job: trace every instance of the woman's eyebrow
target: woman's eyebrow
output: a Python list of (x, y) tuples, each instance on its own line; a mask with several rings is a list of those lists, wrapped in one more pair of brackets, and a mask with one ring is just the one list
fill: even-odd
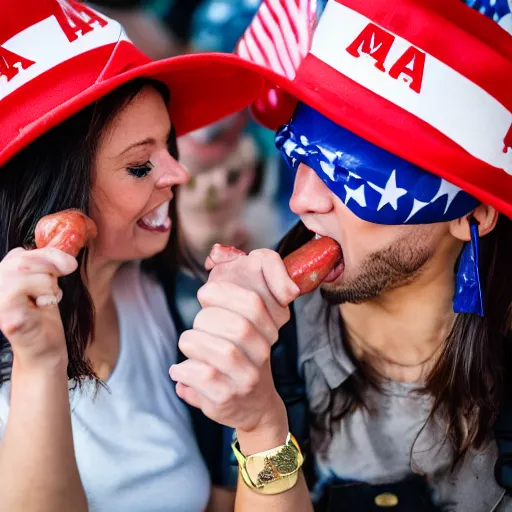
[(123, 155), (132, 149), (138, 147), (148, 145), (156, 145), (156, 141), (153, 137), (149, 137), (145, 139), (131, 144), (121, 152), (118, 156), (119, 157)]
[[(148, 137), (148, 138), (135, 142), (131, 144), (122, 151), (117, 157), (119, 157), (123, 155), (132, 149), (143, 146), (150, 145), (156, 145), (156, 139), (152, 137)], [(166, 137), (166, 141), (169, 141), (173, 133), (173, 129), (171, 128), (168, 133)]]

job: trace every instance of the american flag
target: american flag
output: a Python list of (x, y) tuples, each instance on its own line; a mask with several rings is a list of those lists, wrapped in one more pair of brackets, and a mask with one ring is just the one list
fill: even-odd
[[(268, 68), (292, 81), (302, 61), (310, 49), (317, 16), (318, 7), (317, 0), (263, 0), (254, 18), (237, 45), (235, 53), (242, 58)], [(269, 87), (252, 107), (252, 111), (257, 120), (262, 124), (273, 129), (286, 120), (294, 103), (293, 99), (276, 87)]]

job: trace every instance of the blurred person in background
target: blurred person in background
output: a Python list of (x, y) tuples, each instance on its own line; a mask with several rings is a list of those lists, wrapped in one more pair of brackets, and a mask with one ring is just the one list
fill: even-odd
[[(195, 10), (191, 18), (190, 29), (189, 50), (193, 52), (205, 52), (209, 51), (224, 52), (233, 52), (261, 5), (261, 0), (203, 0)], [(274, 143), (274, 133), (255, 121), (252, 115), (248, 121), (247, 131), (251, 133), (257, 143), (265, 165), (264, 181), (262, 185), (262, 197), (266, 198), (270, 207), (274, 210), (277, 223), (275, 227), (280, 235), (284, 235), (296, 221), (297, 217), (290, 211), (288, 204), (293, 186), (293, 180), (283, 162), (278, 156)], [(317, 0), (315, 9), (318, 16), (322, 12), (327, 0)], [(279, 239), (273, 239), (271, 247), (277, 243)]]
[[(253, 137), (244, 131), (247, 120), (247, 111), (243, 111), (178, 139), (180, 161), (190, 173), (190, 181), (179, 189), (177, 204), (179, 219), (180, 241), (184, 258), (176, 279), (176, 294), (177, 308), (184, 326), (189, 329), (200, 307), (196, 297), (197, 291), (207, 279), (204, 263), (214, 243), (234, 246), (244, 250), (271, 245), (277, 236), (274, 219), (265, 202), (258, 197), (263, 177), (263, 166)], [(257, 203), (251, 208), (251, 202)]]

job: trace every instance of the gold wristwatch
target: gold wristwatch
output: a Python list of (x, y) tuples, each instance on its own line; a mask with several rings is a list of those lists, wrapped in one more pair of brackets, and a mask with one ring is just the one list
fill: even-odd
[(237, 438), (232, 444), (232, 448), (239, 465), (239, 469), (242, 477), (246, 485), (253, 490), (262, 494), (278, 494), (286, 491), (292, 488), (297, 482), (299, 475), (299, 471), (304, 461), (304, 458), (297, 442), (293, 435), (289, 433), (284, 445), (259, 453), (254, 454), (246, 457), (241, 453)]

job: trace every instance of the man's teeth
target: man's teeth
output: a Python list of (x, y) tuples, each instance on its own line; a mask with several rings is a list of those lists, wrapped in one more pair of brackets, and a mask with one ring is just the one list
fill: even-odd
[(151, 227), (160, 227), (165, 225), (167, 220), (169, 216), (169, 207), (170, 201), (167, 201), (147, 214), (140, 219), (145, 224)]

